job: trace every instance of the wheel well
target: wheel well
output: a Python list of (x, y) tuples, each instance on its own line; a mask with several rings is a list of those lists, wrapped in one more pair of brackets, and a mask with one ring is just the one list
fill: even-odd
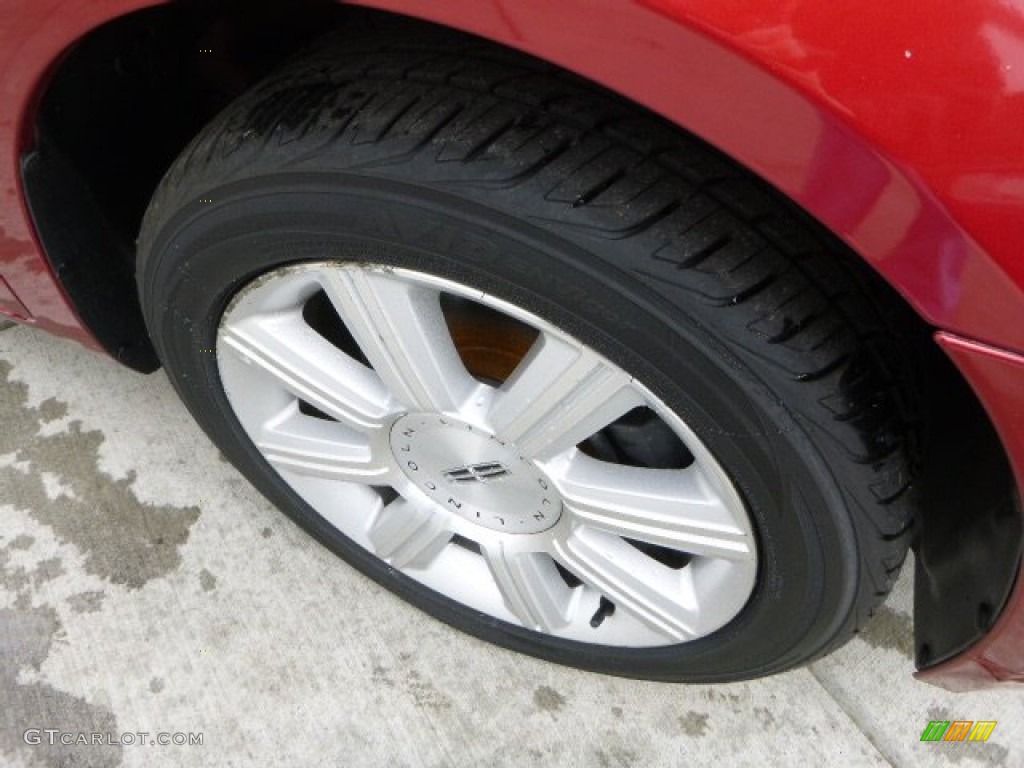
[[(322, 0), (221, 0), (217, 2), (182, 2), (149, 8), (115, 19), (84, 36), (60, 61), (40, 101), (34, 147), (23, 159), (23, 175), (29, 205), (47, 257), (84, 322), (108, 351), (129, 366), (146, 372), (158, 366), (142, 320), (134, 283), (135, 243), (143, 213), (159, 180), (186, 144), (219, 110), (319, 34), (345, 24), (423, 23)], [(1001, 442), (973, 393), (931, 338), (931, 330), (877, 274), (851, 253), (848, 269), (891, 307), (894, 327), (921, 355), (914, 366), (921, 378), (922, 464), (920, 475), (924, 512), (918, 534), (917, 644), (919, 665), (934, 664), (972, 644), (997, 615), (1013, 584), (1020, 534), (1012, 477)]]
[(287, 4), (279, 2), (224, 0), (217, 2), (184, 2), (147, 8), (110, 21), (80, 38), (59, 62), (38, 105), (33, 149), (21, 159), (26, 198), (46, 255), (83, 322), (108, 352), (129, 366), (146, 372), (158, 366), (139, 311), (134, 286), (135, 241), (143, 214), (162, 175), (189, 140), (225, 105), (320, 33), (338, 23), (348, 10), (329, 0), (295, 0)]

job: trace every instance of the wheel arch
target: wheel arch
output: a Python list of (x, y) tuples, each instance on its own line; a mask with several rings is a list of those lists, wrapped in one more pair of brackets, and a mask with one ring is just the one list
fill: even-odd
[[(432, 2), (428, 0), (355, 0), (355, 4), (412, 16), (466, 31), (526, 52), (585, 77), (661, 115), (714, 146), (773, 185), (871, 264), (931, 325), (985, 341), (1024, 344), (1024, 334), (1009, 340), (994, 318), (975, 308), (977, 303), (1004, 302), (1024, 313), (1024, 294), (961, 225), (913, 166), (903, 164), (885, 147), (880, 127), (860, 115), (860, 104), (843, 102), (845, 93), (827, 86), (833, 71), (857, 70), (863, 62), (841, 60), (840, 51), (818, 51), (813, 76), (792, 70), (777, 48), (763, 45), (742, 29), (761, 24), (793, 36), (792, 45), (810, 47), (811, 41), (801, 41), (783, 10), (744, 10), (735, 3), (681, 3), (676, 0), (649, 0), (611, 5), (594, 14), (587, 0), (547, 3), (518, 0)], [(882, 37), (894, 35), (901, 23), (877, 14), (870, 22), (886, 28)]]
[[(674, 0), (618, 4), (594, 14), (585, 0), (553, 4), (521, 0), (454, 0), (443, 4), (425, 0), (354, 0), (343, 5), (366, 7), (459, 29), (523, 51), (589, 79), (662, 116), (714, 146), (774, 186), (872, 265), (930, 325), (984, 342), (1024, 349), (1024, 329), (1020, 338), (984, 305), (1001, 304), (1024, 314), (1024, 294), (962, 226), (914, 168), (898, 162), (874, 137), (878, 129), (822, 86), (810, 87), (802, 76), (774, 62), (767, 49), (722, 26), (722, 12), (710, 4), (684, 9)], [(22, 46), (32, 53), (6, 67), (19, 118), (15, 149), (19, 157), (39, 143), (40, 110), (76, 48), (110, 25), (172, 7), (214, 18), (220, 9), (238, 10), (234, 0), (203, 3), (150, 0), (113, 0), (94, 4), (61, 3), (62, 23), (35, 28)], [(321, 21), (332, 0), (303, 0), (304, 13)], [(251, 7), (281, 8), (277, 0), (266, 0)], [(785, 21), (768, 13), (764, 25)], [(855, 69), (857, 62), (843, 62), (834, 66)]]
[[(529, 53), (600, 84), (657, 113), (713, 145), (763, 178), (852, 248), (900, 294), (926, 324), (984, 340), (996, 340), (998, 322), (984, 308), (1001, 302), (1024, 316), (1024, 298), (988, 253), (970, 236), (918, 174), (898, 161), (871, 139), (872, 127), (789, 73), (773, 69), (773, 62), (751, 45), (716, 28), (716, 13), (686, 10), (671, 0), (616, 4), (596, 14), (585, 0), (549, 3), (526, 0), (453, 0), (444, 4), (423, 0), (358, 0), (353, 4), (454, 27)], [(24, 163), (23, 185), (49, 262), (86, 326), (108, 350), (141, 369), (153, 368), (144, 332), (130, 320), (134, 296), (96, 276), (104, 271), (87, 269), (75, 276), (73, 258), (60, 257), (70, 245), (60, 242), (54, 211), (69, 209), (68, 199), (48, 202), (39, 192), (68, 168), (38, 174), (40, 164), (63, 165), (59, 151), (45, 156), (46, 140), (38, 120), (74, 53), (104, 28), (172, 8), (202, 9), (202, 4), (121, 0), (74, 6), (61, 26), (37, 29), (25, 42), (34, 52), (14, 79), (27, 87), (19, 108), (21, 118), (17, 149)], [(977, 638), (973, 606), (957, 638), (931, 642), (930, 664), (963, 649)], [(983, 423), (980, 431), (1004, 462), (1005, 453), (990, 422), (967, 387), (953, 387)], [(977, 574), (980, 592), (1005, 594), (1016, 573), (1016, 561), (994, 577)], [(940, 500), (932, 515), (963, 525), (964, 497)], [(92, 232), (94, 257), (103, 265), (111, 259), (109, 234)], [(127, 313), (106, 328), (100, 311), (119, 306)], [(1009, 469), (1001, 464), (990, 472), (993, 485), (1003, 486)], [(934, 364), (959, 385), (959, 373), (946, 361)], [(77, 194), (79, 204), (95, 204), (87, 190)], [(210, 4), (205, 7), (232, 7), (232, 3)], [(202, 38), (183, 37), (190, 45)], [(320, 10), (328, 3), (309, 3)], [(124, 130), (112, 122), (110, 131)]]

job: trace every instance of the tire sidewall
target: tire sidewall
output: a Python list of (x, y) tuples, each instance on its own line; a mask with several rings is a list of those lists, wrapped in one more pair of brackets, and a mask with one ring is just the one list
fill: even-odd
[[(141, 239), (139, 281), (147, 325), (170, 378), (196, 419), (223, 452), (267, 497), (339, 556), (405, 599), (450, 624), (499, 645), (554, 661), (602, 672), (655, 679), (709, 682), (761, 676), (817, 655), (845, 621), (854, 600), (858, 558), (856, 540), (837, 481), (795, 413), (783, 404), (753, 360), (717, 338), (698, 308), (669, 303), (653, 293), (629, 271), (628, 255), (613, 259), (582, 243), (458, 197), (401, 183), (337, 173), (267, 175), (213, 189), (203, 201), (187, 205), (158, 227), (150, 226)], [(266, 463), (236, 420), (221, 387), (214, 354), (218, 323), (231, 297), (256, 276), (291, 263), (326, 260), (373, 263), (413, 269), (467, 285), (525, 309), (595, 349), (643, 383), (687, 423), (729, 475), (747, 506), (758, 540), (759, 576), (750, 602), (732, 622), (705, 638), (665, 648), (629, 649), (588, 645), (527, 631), (462, 606), (426, 588), (360, 548), (323, 520)]]

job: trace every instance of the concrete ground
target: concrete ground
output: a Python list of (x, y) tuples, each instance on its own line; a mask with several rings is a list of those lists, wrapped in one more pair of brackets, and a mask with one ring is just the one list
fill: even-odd
[[(955, 695), (912, 680), (911, 568), (868, 630), (834, 655), (807, 668), (758, 682), (715, 686), (678, 686), (627, 681), (565, 669), (488, 646), (423, 616), (322, 550), (264, 500), (224, 461), (182, 407), (162, 373), (142, 377), (64, 341), (19, 326), (0, 331), (0, 766), (131, 766), (551, 766), (766, 765), (1024, 766), (1024, 700), (1019, 689)], [(998, 720), (988, 743), (921, 743), (919, 737), (929, 720)], [(200, 745), (60, 744), (60, 732), (120, 735), (202, 733)], [(25, 730), (39, 728), (38, 744), (26, 744)], [(51, 747), (44, 729), (59, 730)]]

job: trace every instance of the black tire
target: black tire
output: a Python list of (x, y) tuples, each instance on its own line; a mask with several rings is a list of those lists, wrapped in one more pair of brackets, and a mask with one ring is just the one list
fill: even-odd
[[(888, 592), (906, 553), (913, 521), (911, 401), (898, 341), (850, 256), (759, 181), (699, 141), (595, 88), (530, 60), (452, 33), (411, 38), (336, 38), (255, 88), (206, 128), (168, 172), (146, 215), (139, 242), (138, 284), (148, 328), (171, 380), (205, 431), (262, 492), (333, 551), (377, 581), (438, 618), (484, 639), (550, 660), (606, 673), (663, 680), (708, 682), (756, 677), (793, 667), (833, 649), (856, 633)], [(591, 646), (541, 635), (478, 614), (420, 586), (343, 538), (282, 482), (243, 434), (224, 396), (211, 354), (219, 318), (236, 290), (259, 274), (287, 263), (324, 257), (405, 266), (474, 286), (522, 307), (584, 341), (642, 381), (689, 424), (726, 469), (743, 496), (758, 533), (760, 574), (749, 604), (730, 624), (706, 638), (665, 648), (629, 649)]]

